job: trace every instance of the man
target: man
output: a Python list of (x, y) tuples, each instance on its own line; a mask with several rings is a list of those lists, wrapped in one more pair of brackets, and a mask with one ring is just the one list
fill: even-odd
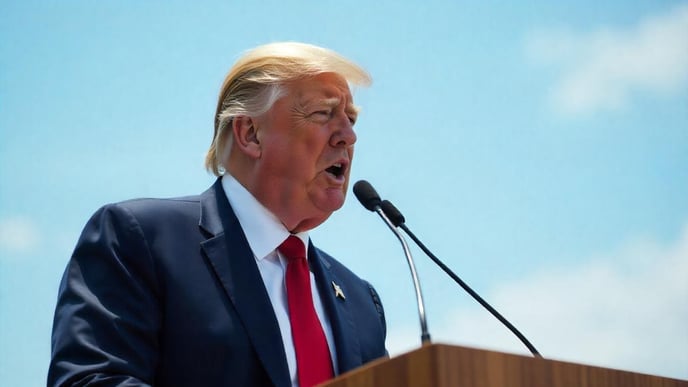
[(371, 81), (364, 70), (330, 50), (302, 43), (276, 43), (255, 48), (239, 60), (226, 77), (218, 102), (214, 137), (206, 159), (206, 167), (220, 177), (213, 186), (199, 196), (170, 199), (140, 199), (104, 206), (88, 221), (68, 265), (60, 287), (53, 330), (48, 385), (205, 386), (310, 386), (385, 355), (386, 328), (383, 310), (375, 290), (326, 253), (314, 247), (307, 234), (344, 204), (356, 136), (353, 129), (357, 114), (348, 83), (366, 85)]

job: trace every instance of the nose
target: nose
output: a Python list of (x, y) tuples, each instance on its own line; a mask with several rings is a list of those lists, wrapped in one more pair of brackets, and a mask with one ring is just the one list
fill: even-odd
[(356, 142), (357, 138), (356, 134), (353, 128), (353, 125), (348, 116), (344, 115), (345, 116), (338, 120), (337, 128), (331, 136), (330, 141), (331, 146), (336, 147), (347, 147), (352, 146)]

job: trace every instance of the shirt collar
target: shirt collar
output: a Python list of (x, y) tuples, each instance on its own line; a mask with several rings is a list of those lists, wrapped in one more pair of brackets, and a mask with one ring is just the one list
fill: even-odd
[[(221, 181), (228, 200), (242, 228), (251, 249), (254, 255), (257, 260), (262, 260), (274, 251), (291, 234), (275, 215), (266, 208), (239, 182), (234, 177), (229, 174), (224, 174)], [(301, 239), (307, 250), (308, 246), (309, 238), (308, 232), (301, 232), (294, 235)]]

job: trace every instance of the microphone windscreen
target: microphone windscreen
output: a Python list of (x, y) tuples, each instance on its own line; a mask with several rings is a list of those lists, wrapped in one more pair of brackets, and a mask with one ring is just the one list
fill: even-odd
[(405, 223), (405, 219), (401, 212), (388, 200), (383, 200), (380, 205), (380, 206), (383, 211), (394, 225), (396, 227), (400, 226), (401, 224)]
[(381, 200), (378, 194), (371, 184), (365, 180), (360, 180), (354, 184), (353, 191), (357, 198), (365, 208), (371, 211), (375, 211), (375, 208), (381, 204)]

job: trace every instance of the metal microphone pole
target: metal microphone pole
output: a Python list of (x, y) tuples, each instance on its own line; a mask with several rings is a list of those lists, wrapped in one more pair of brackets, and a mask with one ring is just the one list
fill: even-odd
[(383, 219), (385, 223), (396, 236), (402, 245), (411, 274), (413, 281), (417, 302), (421, 328), (421, 344), (430, 344), (430, 335), (428, 331), (424, 303), (421, 289), (412, 255), (407, 243), (401, 234), (384, 212), (378, 204), (373, 210)]

